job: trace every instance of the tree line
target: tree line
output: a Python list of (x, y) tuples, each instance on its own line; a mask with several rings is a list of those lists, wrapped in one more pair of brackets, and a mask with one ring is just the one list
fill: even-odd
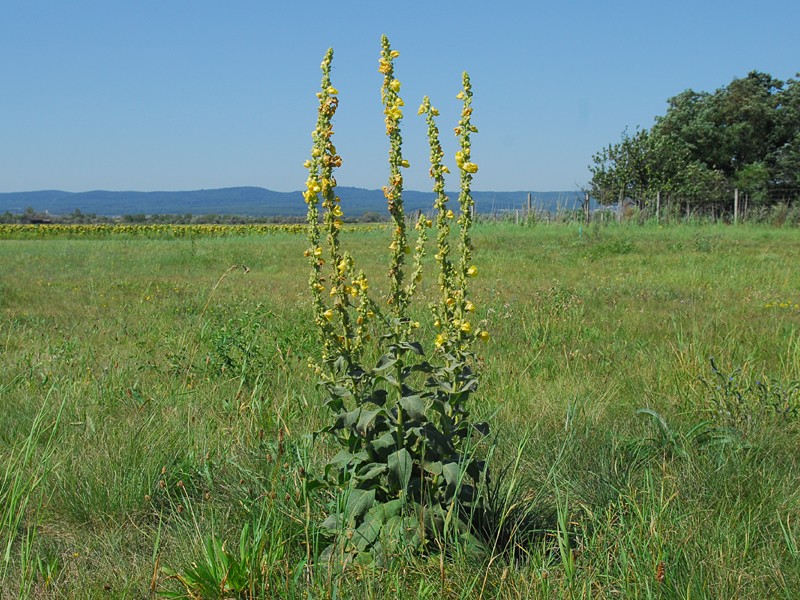
[(602, 204), (626, 203), (644, 209), (653, 208), (657, 200), (663, 206), (688, 206), (703, 212), (732, 209), (735, 189), (750, 209), (791, 203), (800, 197), (800, 82), (795, 78), (784, 82), (764, 73), (754, 71), (713, 92), (699, 92), (689, 89), (669, 99), (666, 114), (657, 117), (651, 129), (637, 129), (634, 133), (624, 132), (620, 142), (611, 144), (594, 154), (589, 168), (592, 175), (588, 191)]

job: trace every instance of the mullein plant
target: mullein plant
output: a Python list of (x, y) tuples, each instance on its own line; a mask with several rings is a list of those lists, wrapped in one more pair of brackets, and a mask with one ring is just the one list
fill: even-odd
[[(403, 201), (403, 172), (410, 164), (403, 158), (401, 129), (404, 103), (400, 95), (401, 84), (394, 74), (394, 62), (398, 55), (384, 35), (379, 63), (386, 132), (389, 139), (389, 181), (383, 189), (391, 219), (387, 297), (373, 301), (364, 272), (356, 270), (353, 257), (340, 246), (343, 213), (333, 171), (343, 162), (332, 142), (332, 120), (338, 107), (338, 93), (330, 78), (333, 50), (328, 51), (323, 61), (317, 125), (312, 134), (313, 141), (304, 196), (308, 210), (310, 289), (322, 360), (310, 365), (318, 373), (333, 420), (317, 434), (330, 434), (343, 448), (326, 466), (323, 478), (308, 485), (323, 485), (336, 492), (329, 517), (322, 524), (332, 540), (325, 552), (328, 559), (346, 562), (354, 558), (385, 561), (399, 547), (423, 549), (452, 532), (468, 535), (471, 516), (478, 506), (480, 483), (486, 475), (484, 463), (475, 456), (475, 441), (489, 432), (486, 423), (471, 423), (466, 401), (479, 385), (472, 348), (475, 340), (489, 337), (474, 325), (475, 306), (468, 295), (468, 280), (478, 274), (472, 260), (471, 230), (474, 208), (469, 186), (478, 166), (471, 159), (471, 134), (478, 132), (471, 122), (472, 89), (466, 72), (458, 97), (464, 105), (456, 132), (461, 147), (456, 156), (461, 186), (457, 221), (444, 190), (446, 172), (435, 117), (439, 114), (426, 96), (418, 112), (426, 117), (430, 147), (430, 174), (434, 181), (437, 261), (439, 270), (439, 294), (431, 307), (437, 332), (428, 357), (419, 338), (420, 325), (410, 317), (410, 307), (422, 281), (427, 232), (434, 221), (421, 214), (415, 224), (416, 240), (412, 251)], [(367, 365), (364, 348), (371, 343), (381, 357)], [(458, 235), (451, 231), (455, 219)]]

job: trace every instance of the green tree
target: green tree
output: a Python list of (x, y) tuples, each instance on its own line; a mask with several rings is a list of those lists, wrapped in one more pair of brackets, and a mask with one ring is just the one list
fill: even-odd
[(732, 203), (731, 189), (743, 190), (756, 204), (797, 195), (800, 187), (800, 85), (791, 79), (785, 83), (765, 73), (754, 71), (711, 93), (687, 90), (669, 99), (666, 114), (658, 117), (650, 130), (639, 130), (633, 135), (624, 134), (620, 143), (611, 144), (592, 157), (590, 189), (595, 197), (605, 203), (616, 202), (621, 195), (645, 208), (657, 194), (701, 205)]

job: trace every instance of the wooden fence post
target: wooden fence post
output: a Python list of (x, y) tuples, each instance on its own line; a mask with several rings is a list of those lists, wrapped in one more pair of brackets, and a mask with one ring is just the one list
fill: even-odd
[(658, 192), (657, 190), (656, 201), (656, 223), (658, 224), (660, 221), (660, 210), (661, 198), (661, 194), (660, 189)]
[(737, 187), (734, 191), (734, 225), (738, 225), (738, 221), (739, 195), (739, 191)]
[(586, 224), (589, 225), (591, 221), (590, 202), (590, 196), (589, 192), (585, 192), (584, 198), (584, 202), (585, 220)]

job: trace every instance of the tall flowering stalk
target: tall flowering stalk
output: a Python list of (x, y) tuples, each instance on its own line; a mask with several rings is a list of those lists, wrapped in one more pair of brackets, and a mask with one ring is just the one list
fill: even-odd
[[(332, 121), (339, 104), (338, 91), (331, 83), (330, 75), (333, 51), (329, 48), (321, 65), (322, 75), (321, 90), (316, 94), (319, 102), (317, 123), (312, 135), (311, 158), (304, 163), (308, 173), (304, 198), (307, 205), (307, 216), (310, 246), (305, 253), (311, 265), (310, 284), (315, 321), (323, 350), (322, 355), (323, 362), (329, 365), (341, 357), (349, 364), (358, 359), (365, 335), (364, 324), (374, 313), (367, 295), (368, 283), (362, 272), (354, 274), (352, 255), (341, 249), (340, 236), (344, 217), (340, 199), (336, 193), (335, 169), (341, 166), (342, 161), (332, 141), (333, 131)], [(322, 246), (323, 233), (327, 249), (328, 277), (322, 275), (326, 259)], [(351, 309), (355, 298), (358, 298), (356, 321), (352, 320)]]
[(445, 353), (465, 356), (475, 338), (488, 339), (488, 332), (476, 330), (471, 319), (477, 306), (468, 298), (468, 279), (477, 275), (477, 269), (472, 263), (472, 244), (470, 232), (473, 223), (474, 203), (471, 193), (471, 183), (473, 175), (479, 168), (471, 159), (471, 133), (477, 133), (477, 128), (471, 124), (471, 113), (472, 91), (468, 73), (463, 73), (463, 88), (456, 97), (463, 102), (460, 121), (454, 131), (459, 140), (460, 148), (455, 157), (460, 174), (459, 213), (458, 221), (459, 231), (458, 255), (454, 260), (451, 256), (451, 222), (456, 216), (447, 205), (449, 199), (445, 192), (444, 175), (450, 171), (442, 162), (444, 156), (435, 119), (440, 112), (432, 106), (428, 97), (424, 98), (418, 113), (426, 115), (431, 164), (430, 175), (434, 183), (438, 251), (435, 257), (439, 265), (439, 302), (434, 304), (435, 325), (438, 331), (434, 345)]

